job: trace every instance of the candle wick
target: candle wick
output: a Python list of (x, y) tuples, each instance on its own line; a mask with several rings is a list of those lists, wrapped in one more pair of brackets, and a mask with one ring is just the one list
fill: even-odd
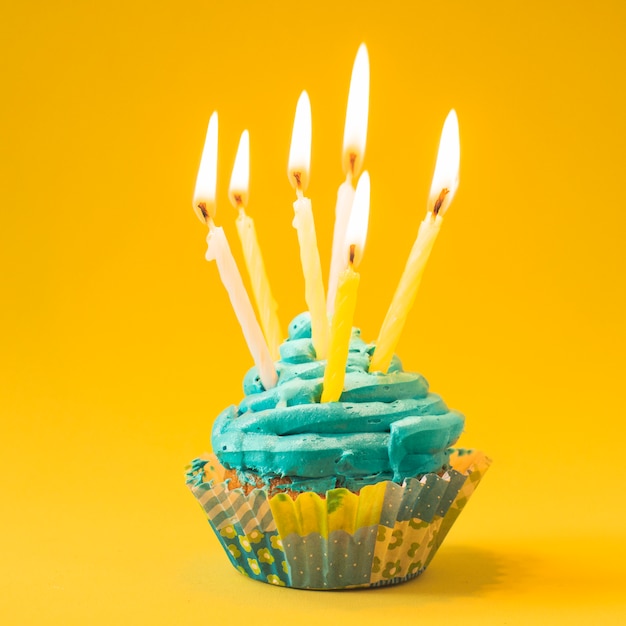
[(233, 199), (235, 203), (236, 207), (242, 209), (243, 207), (243, 202), (242, 195), (240, 194), (235, 193), (234, 195), (233, 193)]
[(450, 189), (448, 188), (443, 188), (433, 208), (433, 216), (437, 216), (445, 199), (445, 198), (450, 191)]
[(355, 165), (357, 157), (357, 153), (355, 152), (350, 152), (349, 157), (350, 167), (349, 174), (351, 178), (354, 175)]
[(293, 174), (296, 184), (296, 189), (300, 191), (301, 185), (301, 173), (298, 171), (294, 171)]
[(201, 212), (204, 219), (207, 223), (207, 225), (210, 218), (210, 216), (207, 210), (205, 202), (199, 202), (197, 206), (198, 208)]
[(349, 247), (349, 261), (350, 265), (353, 265), (356, 251), (356, 245), (352, 243)]

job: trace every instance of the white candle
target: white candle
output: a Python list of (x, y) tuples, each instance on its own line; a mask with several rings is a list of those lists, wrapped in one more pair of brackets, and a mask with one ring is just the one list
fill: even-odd
[(220, 277), (229, 295), (230, 300), (259, 373), (262, 384), (267, 389), (274, 387), (277, 382), (277, 375), (270, 352), (258, 322), (224, 232), (222, 228), (214, 226), (211, 220), (207, 242), (208, 246), (206, 257), (208, 261), (215, 260), (219, 271)]
[(245, 129), (241, 136), (229, 187), (229, 197), (233, 205), (239, 212), (236, 222), (238, 232), (257, 310), (265, 338), (269, 347), (273, 359), (279, 359), (279, 347), (282, 341), (281, 327), (277, 313), (277, 304), (272, 293), (256, 232), (254, 221), (245, 211), (248, 201), (249, 177), (249, 132)]
[(310, 199), (304, 196), (309, 177), (311, 144), (311, 110), (308, 95), (304, 90), (297, 103), (288, 164), (288, 177), (297, 194), (297, 199), (293, 205), (295, 214), (293, 224), (297, 231), (300, 249), (301, 262), (305, 281), (305, 299), (311, 318), (312, 343), (318, 359), (325, 358), (328, 346), (329, 328), (320, 260)]
[(370, 182), (368, 173), (364, 172), (358, 183), (353, 206), (344, 242), (344, 255), (347, 266), (339, 276), (336, 301), (337, 305), (332, 320), (329, 353), (324, 379), (321, 402), (339, 401), (343, 389), (346, 366), (348, 356), (360, 276), (355, 270), (361, 260), (365, 243), (369, 216)]
[(232, 305), (257, 368), (263, 385), (268, 389), (276, 385), (277, 376), (271, 356), (234, 259), (222, 228), (216, 227), (213, 221), (216, 208), (217, 150), (218, 120), (215, 112), (210, 119), (202, 157), (197, 179), (193, 202), (194, 209), (199, 217), (209, 228), (207, 239), (208, 249), (206, 255), (207, 261), (215, 260), (222, 281), (229, 295)]
[(345, 269), (346, 261), (343, 257), (343, 246), (348, 222), (354, 198), (354, 183), (361, 169), (365, 152), (369, 103), (369, 60), (366, 46), (361, 44), (356, 56), (352, 71), (344, 131), (342, 163), (346, 179), (340, 186), (337, 194), (331, 263), (329, 273), (327, 300), (327, 312), (331, 319), (334, 310), (338, 276)]
[(427, 214), (420, 226), (417, 237), (410, 254), (402, 276), (380, 331), (375, 350), (370, 363), (370, 371), (387, 372), (407, 319), (409, 313), (413, 306), (425, 267), (441, 225), (443, 217), (449, 206), (458, 186), (458, 177), (460, 157), (458, 122), (456, 114), (452, 109), (444, 123), (436, 165), (427, 206)]

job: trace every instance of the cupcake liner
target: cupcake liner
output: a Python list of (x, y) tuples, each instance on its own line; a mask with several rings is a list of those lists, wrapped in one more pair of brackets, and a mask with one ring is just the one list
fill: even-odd
[(407, 478), (401, 486), (388, 480), (362, 488), (358, 495), (346, 489), (331, 489), (323, 497), (314, 493), (301, 493), (295, 500), (282, 492), (269, 498), (263, 489), (254, 489), (247, 495), (240, 489), (229, 490), (222, 467), (213, 454), (192, 461), (187, 472), (187, 484), (203, 508), (214, 531), (235, 568), (253, 579), (272, 584), (305, 589), (337, 589), (388, 585), (406, 581), (419, 575), (427, 566), (489, 466), (491, 460), (481, 452), (458, 449), (450, 457), (450, 468), (443, 475), (427, 474), (420, 479)]

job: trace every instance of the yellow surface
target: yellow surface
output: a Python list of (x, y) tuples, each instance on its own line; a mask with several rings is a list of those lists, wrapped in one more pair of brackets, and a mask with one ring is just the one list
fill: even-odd
[[(0, 247), (0, 497), (0, 622), (4, 624), (190, 624), (321, 623), (329, 619), (348, 623), (619, 624), (626, 622), (624, 413), (626, 275), (624, 195), (626, 100), (624, 85), (626, 6), (623, 2), (387, 2), (294, 4), (267, 2), (61, 2), (5, 2), (0, 23), (2, 94), (0, 101), (1, 206)], [(245, 126), (251, 134), (250, 216), (254, 217), (283, 324), (305, 307), (286, 158), (299, 91), (307, 88), (313, 106), (313, 148), (310, 187), (322, 259), (329, 260), (336, 189), (340, 185), (343, 125), (352, 61), (361, 40), (368, 44), (371, 63), (370, 125), (365, 165), (372, 177), (371, 220), (355, 320), (369, 340), (376, 336), (425, 209), (441, 126), (450, 107), (458, 111), (461, 136), (461, 184), (431, 256), (411, 319), (398, 348), (407, 368), (424, 372), (435, 391), (468, 416), (462, 443), (487, 450), (496, 461), (426, 574), (404, 586), (351, 594), (294, 592), (247, 581), (231, 568), (183, 481), (183, 465), (208, 448), (211, 423), (218, 410), (239, 399), (241, 378), (251, 362), (214, 266), (204, 261), (206, 231), (189, 206), (208, 119), (214, 108), (221, 114), (217, 223), (223, 225), (242, 264), (227, 188), (239, 136)]]

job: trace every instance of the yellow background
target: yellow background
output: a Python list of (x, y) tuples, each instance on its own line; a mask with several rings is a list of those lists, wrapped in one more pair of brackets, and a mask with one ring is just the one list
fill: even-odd
[[(624, 235), (626, 5), (622, 2), (315, 2), (25, 2), (3, 6), (0, 22), (0, 189), (2, 209), (0, 229), (0, 622), (8, 624), (192, 624), (223, 619), (226, 624), (336, 621), (373, 624), (433, 620), (472, 624), (623, 623), (625, 616), (624, 398), (626, 293)], [(467, 427), (461, 443), (488, 451), (496, 461), (428, 571), (418, 580), (398, 587), (353, 594), (288, 591), (249, 581), (233, 571), (182, 479), (188, 460), (208, 449), (211, 424), (218, 411), (241, 398), (240, 384), (251, 361), (215, 267), (204, 260), (206, 230), (194, 215), (190, 203), (208, 118), (214, 109), (220, 112), (218, 215), (241, 262), (227, 186), (240, 132), (248, 127), (251, 137), (250, 215), (254, 216), (284, 325), (305, 306), (286, 166), (295, 105), (302, 88), (310, 94), (313, 117), (313, 150), (310, 188), (322, 257), (328, 260), (336, 190), (342, 179), (340, 151), (351, 66), (360, 41), (367, 42), (371, 64), (370, 124), (365, 164), (372, 177), (371, 220), (356, 317), (366, 339), (374, 340), (424, 212), (442, 124), (451, 106), (458, 111), (461, 134), (461, 182), (426, 271), (417, 303), (398, 350), (407, 368), (422, 372), (449, 404), (467, 414)]]

